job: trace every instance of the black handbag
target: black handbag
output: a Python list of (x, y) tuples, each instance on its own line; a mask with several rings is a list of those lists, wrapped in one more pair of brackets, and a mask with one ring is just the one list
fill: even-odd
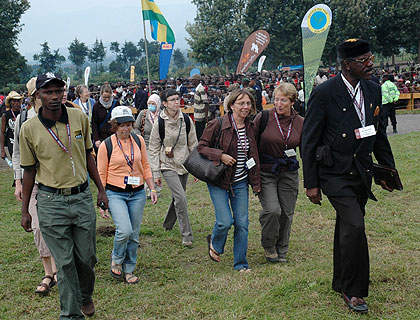
[[(200, 180), (210, 183), (215, 183), (220, 177), (223, 173), (227, 166), (222, 162), (215, 166), (214, 162), (201, 155), (195, 147), (190, 153), (185, 161), (183, 165), (187, 171)], [(218, 121), (219, 121), (218, 138), (217, 144), (214, 148), (218, 148), (220, 140), (220, 135), (222, 119), (219, 116)]]

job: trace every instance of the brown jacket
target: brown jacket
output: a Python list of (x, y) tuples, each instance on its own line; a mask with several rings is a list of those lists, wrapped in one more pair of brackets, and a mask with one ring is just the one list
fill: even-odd
[[(220, 134), (220, 142), (219, 149), (213, 148), (217, 143), (217, 136), (219, 124), (218, 119), (215, 119), (208, 123), (208, 124), (202, 135), (197, 147), (198, 152), (210, 160), (213, 160), (216, 165), (220, 164), (222, 152), (229, 155), (236, 159), (237, 157), (237, 135), (231, 122), (230, 115), (232, 113), (227, 113), (222, 118), (222, 122)], [(250, 146), (248, 154), (248, 158), (254, 158), (256, 165), (248, 171), (248, 180), (252, 187), (254, 192), (259, 192), (261, 189), (261, 184), (259, 172), (260, 170), (259, 159), (257, 146), (255, 138), (255, 128), (253, 123), (247, 118), (245, 122), (247, 137), (248, 137)], [(230, 167), (227, 167), (220, 179), (215, 185), (223, 189), (228, 190), (230, 186), (233, 182), (236, 169), (236, 164)]]

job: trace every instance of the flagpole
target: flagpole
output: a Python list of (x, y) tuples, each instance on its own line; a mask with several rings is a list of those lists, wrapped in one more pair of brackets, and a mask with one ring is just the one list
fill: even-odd
[(151, 93), (150, 78), (150, 74), (148, 58), (147, 41), (146, 37), (146, 33), (145, 20), (143, 19), (144, 37), (145, 52), (146, 58), (147, 75), (148, 77), (148, 90), (149, 94)]

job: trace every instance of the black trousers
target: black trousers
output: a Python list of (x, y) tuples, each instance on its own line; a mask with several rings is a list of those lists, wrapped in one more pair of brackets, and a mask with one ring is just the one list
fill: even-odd
[(204, 121), (197, 121), (195, 122), (196, 130), (197, 140), (200, 140), (201, 137), (206, 125), (206, 122)]
[(394, 130), (396, 130), (397, 126), (396, 116), (395, 105), (394, 103), (389, 103), (384, 105), (383, 106), (385, 112), (383, 113), (384, 121), (384, 122), (387, 128), (388, 124), (388, 116), (390, 120)]
[(364, 297), (368, 296), (369, 275), (369, 261), (368, 246), (365, 231), (364, 214), (365, 216), (365, 206), (367, 202), (367, 196), (362, 195), (346, 197), (328, 196), (330, 202), (336, 211), (336, 221), (334, 239), (333, 264), (333, 277), (332, 286), (335, 291), (342, 292), (351, 297)]

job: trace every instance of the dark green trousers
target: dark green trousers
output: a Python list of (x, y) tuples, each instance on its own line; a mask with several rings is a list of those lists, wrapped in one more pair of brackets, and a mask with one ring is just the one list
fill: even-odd
[(58, 286), (60, 297), (61, 312), (60, 319), (85, 319), (80, 310), (82, 305), (90, 301), (93, 294), (95, 278), (94, 267), (97, 261), (96, 256), (96, 213), (93, 205), (92, 196), (89, 189), (81, 193), (67, 196), (39, 190), (37, 206), (40, 228), (45, 241), (55, 260), (57, 267)]

